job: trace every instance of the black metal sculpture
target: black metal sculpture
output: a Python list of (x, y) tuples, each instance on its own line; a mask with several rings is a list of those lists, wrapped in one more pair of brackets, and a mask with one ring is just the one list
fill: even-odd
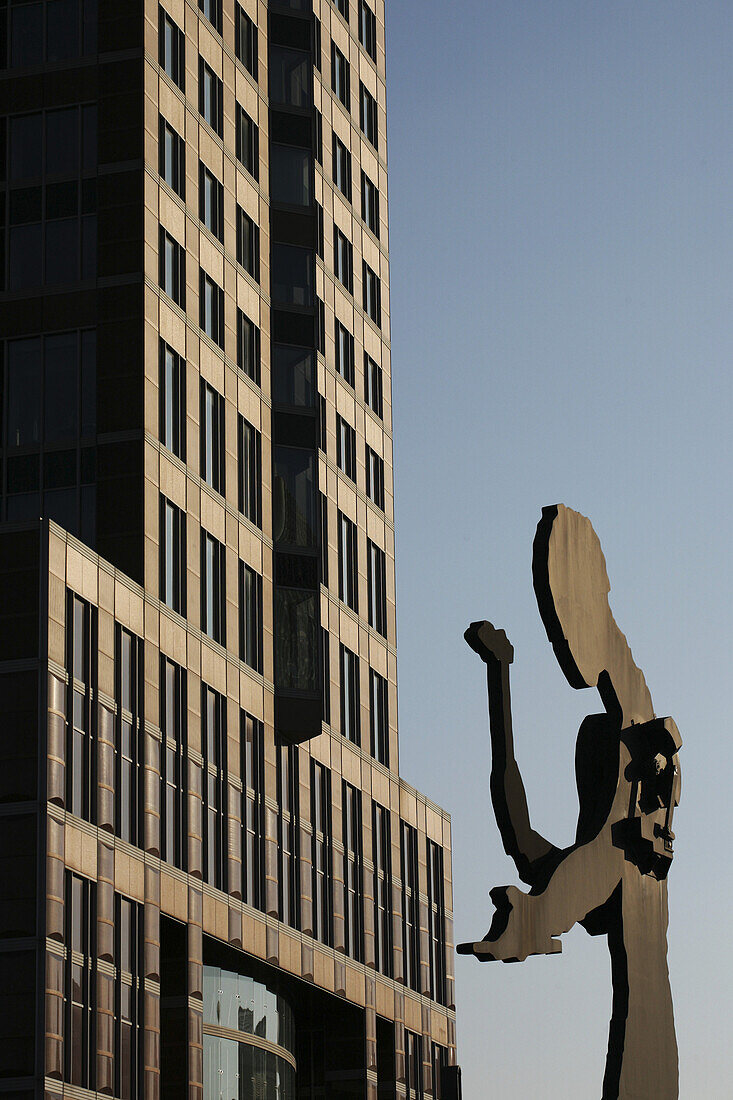
[(496, 888), (489, 892), (496, 909), (489, 931), (482, 941), (459, 945), (458, 950), (484, 961), (522, 961), (530, 955), (560, 952), (558, 936), (580, 922), (591, 935), (607, 935), (612, 964), (613, 1002), (602, 1100), (672, 1100), (678, 1096), (678, 1060), (667, 961), (667, 876), (673, 853), (672, 814), (680, 795), (679, 749), (682, 741), (672, 718), (655, 718), (650, 692), (608, 605), (609, 583), (601, 545), (588, 518), (561, 505), (544, 508), (534, 541), (533, 578), (540, 614), (561, 669), (573, 688), (597, 687), (605, 712), (584, 718), (575, 745), (579, 812), (575, 844), (559, 850), (531, 827), (524, 785), (514, 756), (509, 680), (513, 649), (505, 633), (486, 622), (472, 623), (464, 637), (487, 665), (492, 756), (491, 797), (505, 849), (530, 889), (527, 894), (512, 886)]

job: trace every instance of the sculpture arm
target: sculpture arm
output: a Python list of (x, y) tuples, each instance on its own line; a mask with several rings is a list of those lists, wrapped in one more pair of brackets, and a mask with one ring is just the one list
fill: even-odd
[(531, 826), (525, 789), (514, 751), (509, 675), (509, 667), (513, 659), (513, 649), (503, 630), (496, 630), (489, 622), (476, 622), (465, 633), (466, 642), (480, 655), (487, 667), (490, 732), (492, 751), (490, 787), (494, 811), (506, 853), (513, 859), (522, 880), (533, 886), (541, 867), (558, 849)]

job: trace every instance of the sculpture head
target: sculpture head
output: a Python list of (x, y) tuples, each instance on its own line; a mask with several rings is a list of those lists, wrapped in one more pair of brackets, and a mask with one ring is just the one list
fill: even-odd
[(544, 507), (533, 545), (533, 580), (540, 614), (557, 659), (569, 683), (576, 688), (597, 687), (609, 712), (620, 707), (622, 724), (647, 721), (653, 717), (652, 701), (641, 670), (635, 664), (626, 639), (616, 623), (608, 601), (610, 587), (604, 555), (597, 535), (587, 517), (562, 505)]

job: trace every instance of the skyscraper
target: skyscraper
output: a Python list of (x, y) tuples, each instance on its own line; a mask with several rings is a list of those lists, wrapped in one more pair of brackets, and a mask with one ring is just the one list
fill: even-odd
[(222, 1100), (456, 1095), (450, 826), (448, 815), (398, 777), (386, 143), (384, 0), (198, 0), (30, 0), (0, 6), (5, 54), (0, 78), (2, 187), (2, 499), (0, 517), (0, 827), (0, 1095)]

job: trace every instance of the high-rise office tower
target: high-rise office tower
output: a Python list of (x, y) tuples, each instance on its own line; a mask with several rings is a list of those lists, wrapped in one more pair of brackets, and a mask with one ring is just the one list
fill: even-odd
[(456, 1094), (450, 818), (398, 776), (386, 147), (384, 0), (2, 0), (0, 147), (2, 170), (0, 667), (0, 1097), (240, 1100), (442, 1096)]

